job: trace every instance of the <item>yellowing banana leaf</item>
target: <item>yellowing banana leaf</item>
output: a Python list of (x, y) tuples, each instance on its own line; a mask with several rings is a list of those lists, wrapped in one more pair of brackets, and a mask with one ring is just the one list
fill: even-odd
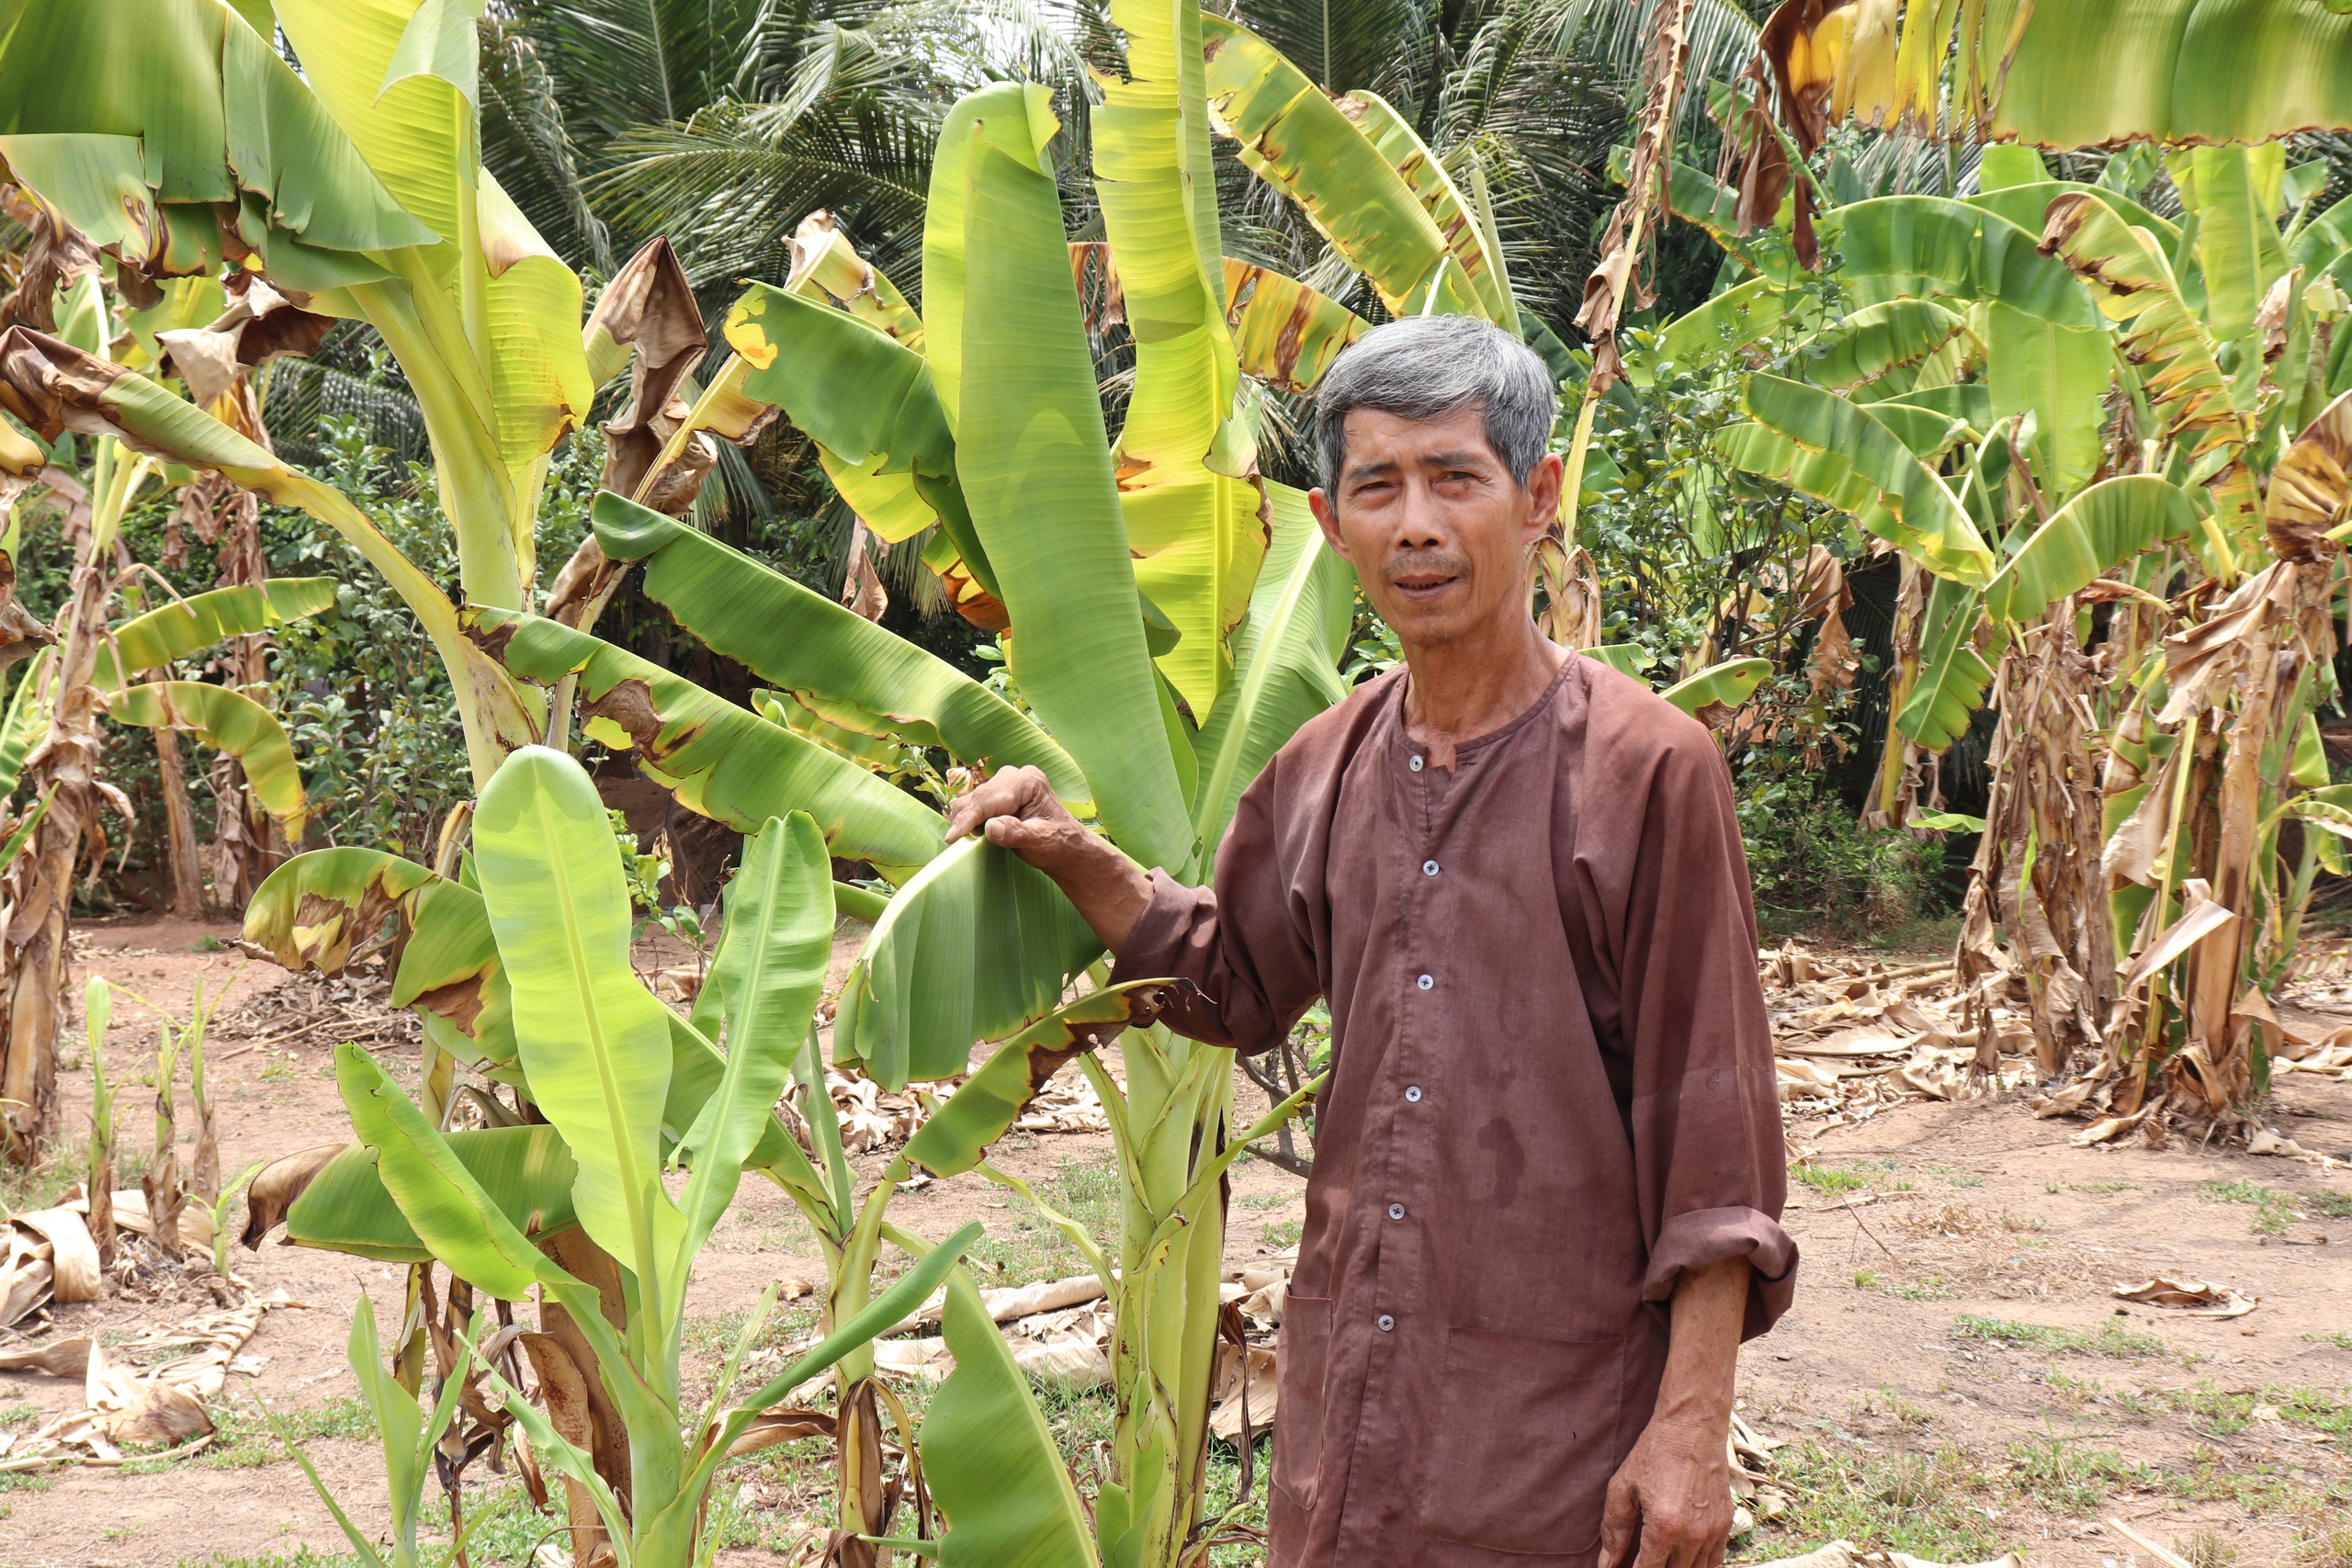
[(1492, 250), (1470, 204), (1435, 155), (1404, 118), (1385, 100), (1371, 91), (1359, 89), (1340, 96), (1336, 106), (1364, 134), (1419, 201), (1475, 291), (1483, 315), (1516, 333), (1516, 312), (1500, 254)]
[(1309, 392), (1342, 350), (1370, 329), (1370, 324), (1343, 305), (1283, 275), (1227, 256), (1224, 261), (1225, 301), (1240, 369), (1276, 389), (1295, 393)]
[(838, 306), (914, 352), (922, 353), (926, 343), (923, 321), (890, 280), (858, 254), (849, 238), (829, 215), (820, 212), (803, 220), (790, 243), (791, 265), (786, 287), (790, 291)]
[[(2307, 560), (2320, 557), (2324, 539), (2341, 537), (2352, 519), (2352, 392), (2336, 398), (2295, 438), (2272, 470), (2267, 501), (2266, 530), (2273, 549), (2283, 558)], [(13, 704), (10, 722), (6, 733), (12, 733), (16, 724)], [(6, 741), (0, 741), (0, 758), (6, 754)]]
[(509, 756), (481, 797), (471, 830), (483, 899), (512, 990), (517, 1051), (535, 1103), (580, 1162), (573, 1202), (583, 1229), (637, 1275), (641, 1301), (655, 1294), (676, 1259), (686, 1224), (661, 1182), (660, 1123), (671, 1067), (670, 1014), (637, 977), (630, 963), (630, 908), (617, 847), (604, 807), (584, 770), (561, 752), (533, 747)]
[(1984, 589), (1985, 609), (1996, 619), (2019, 622), (2039, 615), (2052, 603), (2084, 587), (2135, 556), (2165, 541), (2188, 536), (2195, 527), (2196, 511), (2188, 493), (2156, 474), (2113, 477), (2084, 490), (2039, 527), (2019, 550), (2001, 566)]
[(1293, 201), (1349, 264), (1368, 276), (1391, 314), (1446, 313), (1486, 315), (1476, 289), (1412, 189), (1351, 119), (1273, 48), (1250, 31), (1213, 15), (1201, 19), (1209, 109), (1217, 129), (1237, 140), (1244, 164)]
[(1241, 673), (1199, 731), (1195, 746), (1203, 769), (1194, 795), (1194, 823), (1201, 843), (1213, 857), (1241, 794), (1299, 727), (1347, 695), (1337, 671), (1352, 622), (1352, 571), (1329, 547), (1301, 493), (1288, 487), (1268, 484), (1275, 519), (1274, 536), (1234, 652)]
[(775, 1123), (774, 1110), (789, 1079), (826, 978), (834, 924), (830, 861), (823, 839), (808, 814), (796, 812), (788, 818), (772, 819), (746, 840), (741, 867), (727, 886), (725, 928), (705, 985), (717, 989), (717, 1010), (725, 1026), (727, 1052), (721, 1077), (679, 1148), (694, 1168), (679, 1204), (685, 1222), (680, 1251), (668, 1277), (681, 1300), (692, 1259), (734, 1196), (743, 1164)]
[(1931, 752), (1941, 752), (1968, 728), (1971, 715), (1982, 705), (1994, 671), (1972, 641), (1981, 619), (1983, 592), (1960, 581), (1938, 577), (1930, 591), (1921, 637), (1918, 674), (1909, 697), (1894, 720), (1897, 732)]
[(1101, 942), (1053, 882), (1008, 852), (972, 837), (949, 847), (894, 896), (876, 921), (842, 992), (832, 1039), (836, 1065), (858, 1064), (867, 1075), (893, 1089), (913, 1079), (939, 1079), (967, 1072), (970, 1048), (979, 1041), (1007, 1039), (1059, 1005), (1066, 986), (1102, 953)]
[(96, 683), (107, 688), (123, 683), (115, 657), (131, 672), (160, 669), (228, 638), (249, 636), (322, 612), (335, 604), (338, 585), (334, 578), (272, 578), (261, 586), (232, 586), (206, 592), (137, 616), (112, 629), (98, 653)]
[(1180, 632), (1175, 647), (1157, 653), (1156, 665), (1196, 714), (1207, 711), (1232, 675), (1224, 637), (1244, 612), (1267, 540), (1249, 422), (1235, 417), (1238, 371), (1224, 308), (1224, 279), (1205, 125), (1187, 122), (1180, 107), (1186, 75), (1197, 96), (1200, 76), (1197, 8), (1119, 0), (1113, 12), (1130, 42), (1126, 79), (1105, 81), (1103, 102), (1091, 116), (1096, 187), (1136, 351), (1135, 378), (1113, 460), (1137, 589)]
[[(2122, 194), (2085, 183), (2044, 178), (1981, 191), (1962, 200), (1997, 214), (2023, 230), (2039, 234), (2044, 226), (2050, 203), (2064, 194), (2076, 193), (2094, 195), (2109, 205), (2131, 224), (2149, 230), (2167, 250), (2177, 243), (2181, 225), (2154, 212)], [(1984, 150), (1988, 155), (1999, 150), (1990, 146)]]
[[(1136, 581), (1053, 178), (1037, 160), (1055, 128), (1044, 89), (1006, 86), (968, 96), (951, 114), (942, 145), (960, 141), (964, 176), (961, 307), (954, 321), (965, 384), (988, 394), (963, 399), (957, 445), (960, 477), (1014, 631), (1008, 649), (1012, 676), (1026, 704), (1086, 773), (1100, 819), (1127, 853), (1182, 875), (1194, 864), (1195, 849), (1172, 751), (1148, 739), (1158, 691), (1142, 623)], [(928, 319), (934, 365), (950, 324), (941, 320), (934, 293)], [(943, 222), (934, 199), (925, 234)]]
[(239, 690), (200, 682), (174, 681), (146, 683), (124, 688), (107, 697), (107, 714), (119, 722), (151, 728), (167, 727), (191, 732), (200, 742), (238, 758), (252, 795), (281, 826), (290, 842), (300, 842), (307, 815), (307, 798), (289, 739), (274, 713)]
[(1932, 300), (1904, 299), (1864, 307), (1850, 313), (1841, 326), (1819, 334), (1815, 342), (1822, 351), (1818, 359), (1808, 354), (1805, 368), (1808, 379), (1820, 386), (1844, 391), (1879, 378), (1892, 369), (1921, 361), (1968, 330), (1964, 318)]
[(1718, 663), (1659, 693), (1664, 699), (1688, 714), (1697, 716), (1702, 709), (1716, 706), (1736, 710), (1770, 671), (1770, 661), (1759, 658), (1744, 658)]
[(942, 660), (691, 526), (605, 492), (592, 508), (600, 544), (611, 559), (645, 562), (642, 590), (715, 651), (740, 661), (824, 721), (857, 735), (944, 748), (966, 764), (1038, 765), (1072, 808), (1091, 812), (1086, 780), (1068, 753), (1017, 709)]
[(737, 355), (750, 367), (741, 385), (746, 395), (774, 403), (829, 455), (829, 470), (876, 478), (903, 475), (991, 593), (998, 592), (984, 549), (972, 528), (957, 474), (956, 443), (923, 356), (856, 317), (764, 284), (752, 284), (730, 309), (722, 331)]
[(756, 831), (768, 818), (804, 808), (815, 817), (837, 856), (868, 861), (891, 874), (902, 874), (937, 854), (944, 832), (941, 817), (851, 761), (618, 648), (546, 618), (470, 609), (465, 615), (469, 635), (515, 676), (548, 686), (578, 673), (584, 732), (616, 750), (635, 748), (642, 772), (675, 794), (680, 804), (744, 832)]
[(2231, 383), (2221, 370), (2212, 339), (2184, 300), (2167, 261), (2150, 237), (2136, 232), (2098, 197), (2078, 194), (2059, 197), (2052, 206), (2045, 237), (2056, 255), (2093, 287), (2101, 312), (2111, 320), (2130, 321), (2122, 346), (2125, 356), (2139, 369), (2147, 400), (2163, 420), (2164, 434), (2209, 473), (2219, 533), (2236, 549), (2251, 544), (2259, 512), (2260, 499), (2243, 457), (2252, 434), (2249, 420), (2233, 400)]
[(919, 1448), (925, 1477), (946, 1527), (938, 1548), (943, 1564), (1021, 1564), (1024, 1568), (1093, 1568), (1097, 1561), (1087, 1516), (1057, 1445), (1004, 1337), (960, 1267), (948, 1273), (943, 1329), (956, 1369), (933, 1394), (924, 1416)]
[(248, 902), (243, 934), (289, 971), (341, 972), (354, 950), (375, 940), (388, 916), (395, 919), (391, 1002), (415, 1009), (435, 1045), (458, 1059), (494, 1069), (510, 1068), (514, 1060), (511, 994), (481, 896), (475, 889), (436, 875), (424, 866), (373, 850), (340, 846), (297, 855), (271, 872)]
[(1987, 378), (1991, 415), (1996, 419), (2030, 410), (2035, 415), (2041, 489), (2053, 502), (2071, 495), (2098, 469), (2105, 415), (2100, 402), (2113, 376), (2112, 350), (2107, 333), (2097, 327), (2080, 329), (2058, 326), (1994, 300), (1987, 308)]
[(1090, 993), (1056, 1010), (998, 1047), (984, 1066), (946, 1099), (908, 1142), (904, 1155), (912, 1163), (940, 1179), (971, 1170), (1011, 1127), (1056, 1072), (1075, 1055), (1110, 1043), (1124, 1029), (1146, 1025), (1155, 1017), (1167, 987), (1162, 982), (1133, 981)]
[(1833, 239), (1845, 262), (1839, 276), (1871, 299), (1941, 293), (1966, 299), (1998, 300), (2016, 310), (2058, 325), (2087, 330), (2098, 323), (2090, 299), (2063, 264), (2038, 252), (2040, 235), (1986, 209), (1949, 198), (1922, 196), (1897, 196), (1869, 199), (1837, 209), (1821, 219), (1825, 240)]
[(1941, 478), (1909, 450), (1867, 405), (1858, 405), (1822, 389), (1760, 374), (1750, 378), (1742, 403), (1758, 425), (1728, 429), (1719, 442), (1734, 465), (1780, 480), (1855, 513), (1859, 524), (1908, 549), (1939, 575), (1979, 583), (1992, 572), (1992, 554)]
[[(353, 1144), (322, 1168), (287, 1211), (287, 1243), (395, 1263), (425, 1262), (434, 1257), (386, 1190), (373, 1149)], [(571, 1193), (577, 1165), (554, 1127), (532, 1126), (452, 1131), (445, 1135), (450, 1149), (514, 1227), (527, 1235), (547, 1235), (574, 1224)]]

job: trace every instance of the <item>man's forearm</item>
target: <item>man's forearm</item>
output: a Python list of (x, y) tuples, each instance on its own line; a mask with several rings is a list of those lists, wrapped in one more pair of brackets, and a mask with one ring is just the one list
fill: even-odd
[(1698, 1424), (1719, 1435), (1728, 1429), (1736, 1383), (1736, 1359), (1752, 1268), (1747, 1257), (1737, 1257), (1682, 1273), (1671, 1299), (1669, 1349), (1653, 1419)]
[(1040, 866), (1056, 881), (1115, 960), (1123, 951), (1136, 923), (1150, 903), (1154, 893), (1148, 874), (1107, 840), (1081, 829), (1088, 847), (1072, 852), (1066, 862), (1058, 853), (1050, 864)]

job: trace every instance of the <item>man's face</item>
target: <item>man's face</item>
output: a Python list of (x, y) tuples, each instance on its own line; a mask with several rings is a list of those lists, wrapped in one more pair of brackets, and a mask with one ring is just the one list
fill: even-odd
[(1522, 488), (1487, 441), (1482, 409), (1472, 405), (1435, 419), (1415, 421), (1380, 411), (1358, 409), (1345, 416), (1346, 450), (1336, 496), (1319, 488), (1310, 491), (1310, 504), (1334, 550), (1353, 566), (1374, 609), (1408, 646), (1439, 647), (1478, 633), (1500, 618), (1525, 615), (1524, 552), (1557, 514), (1562, 467), (1556, 454), (1544, 457)]

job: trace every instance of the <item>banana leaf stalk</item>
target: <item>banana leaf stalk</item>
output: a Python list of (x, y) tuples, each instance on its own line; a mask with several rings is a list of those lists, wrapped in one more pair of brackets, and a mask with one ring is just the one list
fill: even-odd
[(93, 975), (85, 989), (85, 1016), (93, 1079), (93, 1092), (85, 1184), (90, 1231), (103, 1268), (112, 1267), (119, 1243), (112, 1201), (116, 1180), (115, 1138), (116, 1134), (115, 1090), (106, 1077), (103, 1043), (112, 1014), (112, 989), (103, 978)]

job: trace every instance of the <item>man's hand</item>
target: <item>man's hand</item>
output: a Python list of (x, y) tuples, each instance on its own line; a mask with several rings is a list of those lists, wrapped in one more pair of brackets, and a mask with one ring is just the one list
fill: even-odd
[(1668, 1360), (1652, 1418), (1609, 1484), (1602, 1520), (1600, 1562), (1603, 1568), (1713, 1568), (1723, 1561), (1734, 1516), (1727, 1445), (1739, 1341), (1752, 1269), (1743, 1256), (1682, 1272), (1673, 1292)]
[(1603, 1517), (1600, 1562), (1607, 1568), (1713, 1568), (1723, 1562), (1734, 1515), (1724, 1428), (1695, 1421), (1668, 1423), (1654, 1417), (1609, 1483)]
[(951, 842), (978, 829), (989, 842), (1008, 850), (1053, 879), (1069, 898), (1115, 958), (1152, 897), (1150, 878), (1108, 841), (1081, 825), (1062, 805), (1041, 769), (1023, 765), (987, 778), (950, 805), (946, 840)]

